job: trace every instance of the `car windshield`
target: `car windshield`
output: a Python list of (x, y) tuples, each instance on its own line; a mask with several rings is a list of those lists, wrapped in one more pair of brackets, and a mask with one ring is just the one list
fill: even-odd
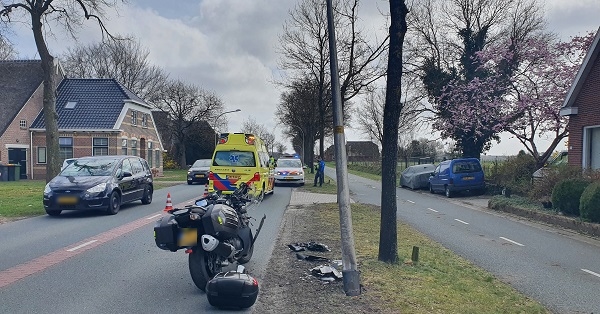
[(107, 176), (111, 175), (115, 167), (118, 163), (119, 159), (117, 158), (95, 158), (91, 159), (77, 159), (63, 170), (60, 174), (62, 176), (71, 176), (75, 177), (82, 176)]
[(210, 159), (204, 159), (200, 160), (196, 160), (192, 166), (193, 168), (204, 167), (210, 167), (211, 161)]
[(453, 164), (453, 169), (452, 169), (454, 173), (467, 173), (478, 172), (482, 171), (482, 169), (480, 163), (476, 161), (458, 161)]
[(281, 159), (277, 161), (277, 167), (292, 168), (302, 168), (302, 164), (301, 164), (300, 160), (294, 159), (285, 159), (281, 160)]
[(256, 163), (253, 152), (249, 151), (218, 151), (215, 155), (214, 160), (212, 166), (221, 166), (244, 167), (255, 167)]

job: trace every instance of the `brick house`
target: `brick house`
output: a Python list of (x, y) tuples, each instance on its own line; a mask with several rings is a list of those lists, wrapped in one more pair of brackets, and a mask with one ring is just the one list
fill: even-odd
[[(380, 154), (378, 146), (374, 143), (370, 141), (346, 141), (346, 151), (348, 162), (361, 162), (366, 161), (371, 162), (380, 161)], [(334, 149), (335, 151), (334, 144), (325, 150), (325, 154), (324, 158), (326, 161), (330, 161), (334, 160), (335, 156)]]
[[(151, 113), (151, 106), (126, 88), (114, 79), (63, 79), (57, 89), (56, 111), (58, 115), (59, 149), (61, 159), (97, 155), (135, 155), (146, 159), (151, 167), (162, 173), (163, 167), (162, 158), (163, 146)], [(31, 141), (30, 150), (30, 169), (31, 177), (35, 179), (45, 179), (46, 169), (46, 157), (45, 122), (41, 110), (29, 128)]]
[[(5, 60), (0, 62), (0, 164), (20, 164), (20, 179), (30, 178), (30, 133), (28, 128), (41, 111), (43, 107), (43, 73), (40, 60)], [(59, 74), (63, 71), (59, 68)]]
[(570, 89), (565, 99), (563, 106), (560, 111), (560, 115), (569, 117), (568, 127), (569, 131), (568, 146), (568, 164), (578, 166), (584, 169), (600, 169), (600, 56), (600, 29), (599, 29)]

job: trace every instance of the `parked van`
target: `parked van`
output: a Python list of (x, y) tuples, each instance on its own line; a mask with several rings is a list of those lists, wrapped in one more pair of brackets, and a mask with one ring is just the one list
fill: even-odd
[(219, 138), (212, 159), (209, 175), (208, 191), (213, 192), (218, 190), (225, 194), (232, 193), (236, 188), (238, 182), (247, 182), (253, 189), (255, 196), (261, 198), (266, 194), (273, 193), (274, 183), (274, 171), (269, 162), (270, 157), (266, 148), (262, 140), (253, 134), (239, 133), (222, 133)]
[(429, 179), (429, 188), (431, 193), (440, 192), (444, 192), (447, 197), (451, 197), (457, 192), (468, 190), (480, 194), (485, 193), (485, 187), (484, 174), (479, 160), (475, 158), (462, 158), (443, 161), (436, 167)]

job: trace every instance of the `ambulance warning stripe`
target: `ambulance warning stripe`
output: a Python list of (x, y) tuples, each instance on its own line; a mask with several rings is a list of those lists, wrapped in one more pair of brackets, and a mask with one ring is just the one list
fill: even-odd
[[(155, 220), (147, 218), (158, 216), (155, 214), (150, 215), (137, 220), (81, 241), (21, 264), (9, 268), (0, 272), (0, 288), (5, 287), (31, 275), (35, 274), (64, 261), (81, 253), (101, 245), (133, 231), (148, 224), (156, 222)], [(186, 205), (193, 204), (195, 199), (180, 203), (175, 206), (177, 208), (182, 208)]]

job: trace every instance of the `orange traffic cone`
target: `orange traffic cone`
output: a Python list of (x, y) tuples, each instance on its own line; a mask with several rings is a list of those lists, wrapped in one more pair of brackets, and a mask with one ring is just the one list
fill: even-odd
[(172, 202), (171, 198), (170, 193), (167, 194), (167, 198), (166, 205), (164, 211), (167, 212), (173, 210)]
[(208, 182), (207, 182), (204, 187), (205, 191), (204, 189), (203, 197), (207, 197), (208, 195)]

